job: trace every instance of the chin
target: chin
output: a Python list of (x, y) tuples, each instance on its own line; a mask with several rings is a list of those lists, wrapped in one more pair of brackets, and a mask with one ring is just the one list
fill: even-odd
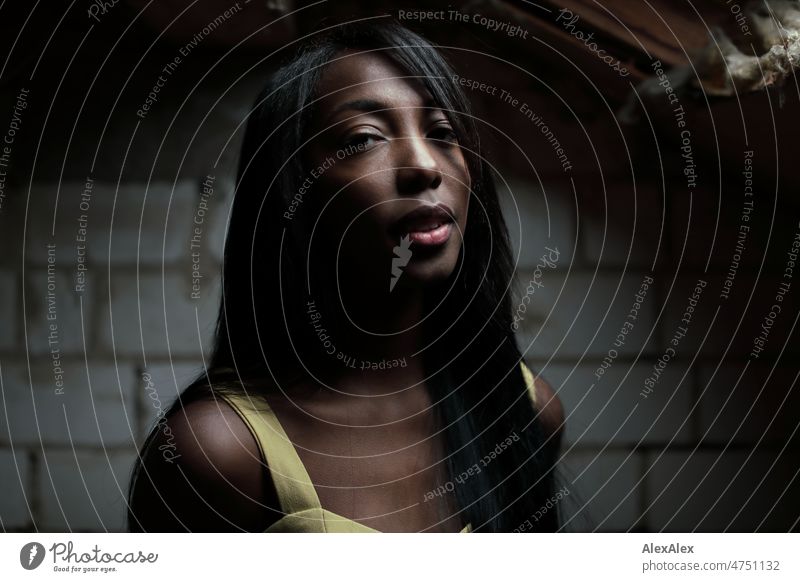
[(403, 274), (407, 284), (422, 287), (440, 284), (448, 280), (457, 269), (459, 252), (458, 245), (448, 245), (449, 248), (442, 249), (439, 253), (429, 256), (421, 256), (418, 252), (405, 268)]
[(440, 284), (448, 279), (454, 271), (454, 266), (442, 265), (428, 266), (416, 269), (410, 269), (406, 271), (405, 275), (409, 282), (421, 286)]

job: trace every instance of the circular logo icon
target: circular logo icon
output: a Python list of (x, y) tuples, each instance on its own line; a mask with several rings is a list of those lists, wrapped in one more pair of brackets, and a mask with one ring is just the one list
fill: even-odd
[(23, 546), (20, 552), (20, 562), (23, 568), (27, 570), (32, 570), (38, 567), (43, 561), (45, 557), (45, 549), (43, 545), (37, 542), (30, 542)]

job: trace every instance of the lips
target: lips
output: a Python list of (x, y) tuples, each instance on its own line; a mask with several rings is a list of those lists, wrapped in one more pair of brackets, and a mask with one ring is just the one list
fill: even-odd
[(442, 204), (423, 205), (408, 213), (395, 223), (391, 229), (393, 234), (399, 237), (408, 236), (410, 240), (418, 245), (432, 246), (444, 244), (449, 239), (454, 222), (453, 211), (447, 206)]

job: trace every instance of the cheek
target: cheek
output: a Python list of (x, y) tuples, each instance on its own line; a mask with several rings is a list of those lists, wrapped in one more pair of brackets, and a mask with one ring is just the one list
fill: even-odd
[(463, 232), (466, 227), (468, 213), (472, 198), (471, 179), (465, 162), (462, 167), (459, 168), (458, 172), (453, 174), (452, 182), (451, 186), (455, 196), (456, 211), (459, 218), (457, 222)]
[(447, 163), (447, 172), (458, 185), (458, 188), (469, 191), (471, 182), (470, 171), (466, 156), (462, 150), (460, 148), (448, 153), (446, 157)]
[(368, 170), (353, 170), (349, 168), (339, 168), (337, 172), (333, 172), (318, 184), (318, 194), (324, 201), (320, 207), (322, 224), (326, 225), (326, 231), (336, 237), (352, 234), (356, 236), (367, 236), (385, 230), (386, 224), (392, 211), (391, 172)]

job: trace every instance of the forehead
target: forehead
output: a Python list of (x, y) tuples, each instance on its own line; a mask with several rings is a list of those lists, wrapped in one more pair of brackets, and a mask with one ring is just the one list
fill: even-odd
[(354, 51), (344, 51), (337, 55), (336, 59), (325, 67), (321, 75), (316, 94), (321, 98), (318, 106), (322, 112), (337, 105), (338, 103), (355, 99), (371, 99), (395, 106), (420, 106), (431, 101), (431, 96), (420, 79), (405, 72), (381, 51), (358, 54)]

